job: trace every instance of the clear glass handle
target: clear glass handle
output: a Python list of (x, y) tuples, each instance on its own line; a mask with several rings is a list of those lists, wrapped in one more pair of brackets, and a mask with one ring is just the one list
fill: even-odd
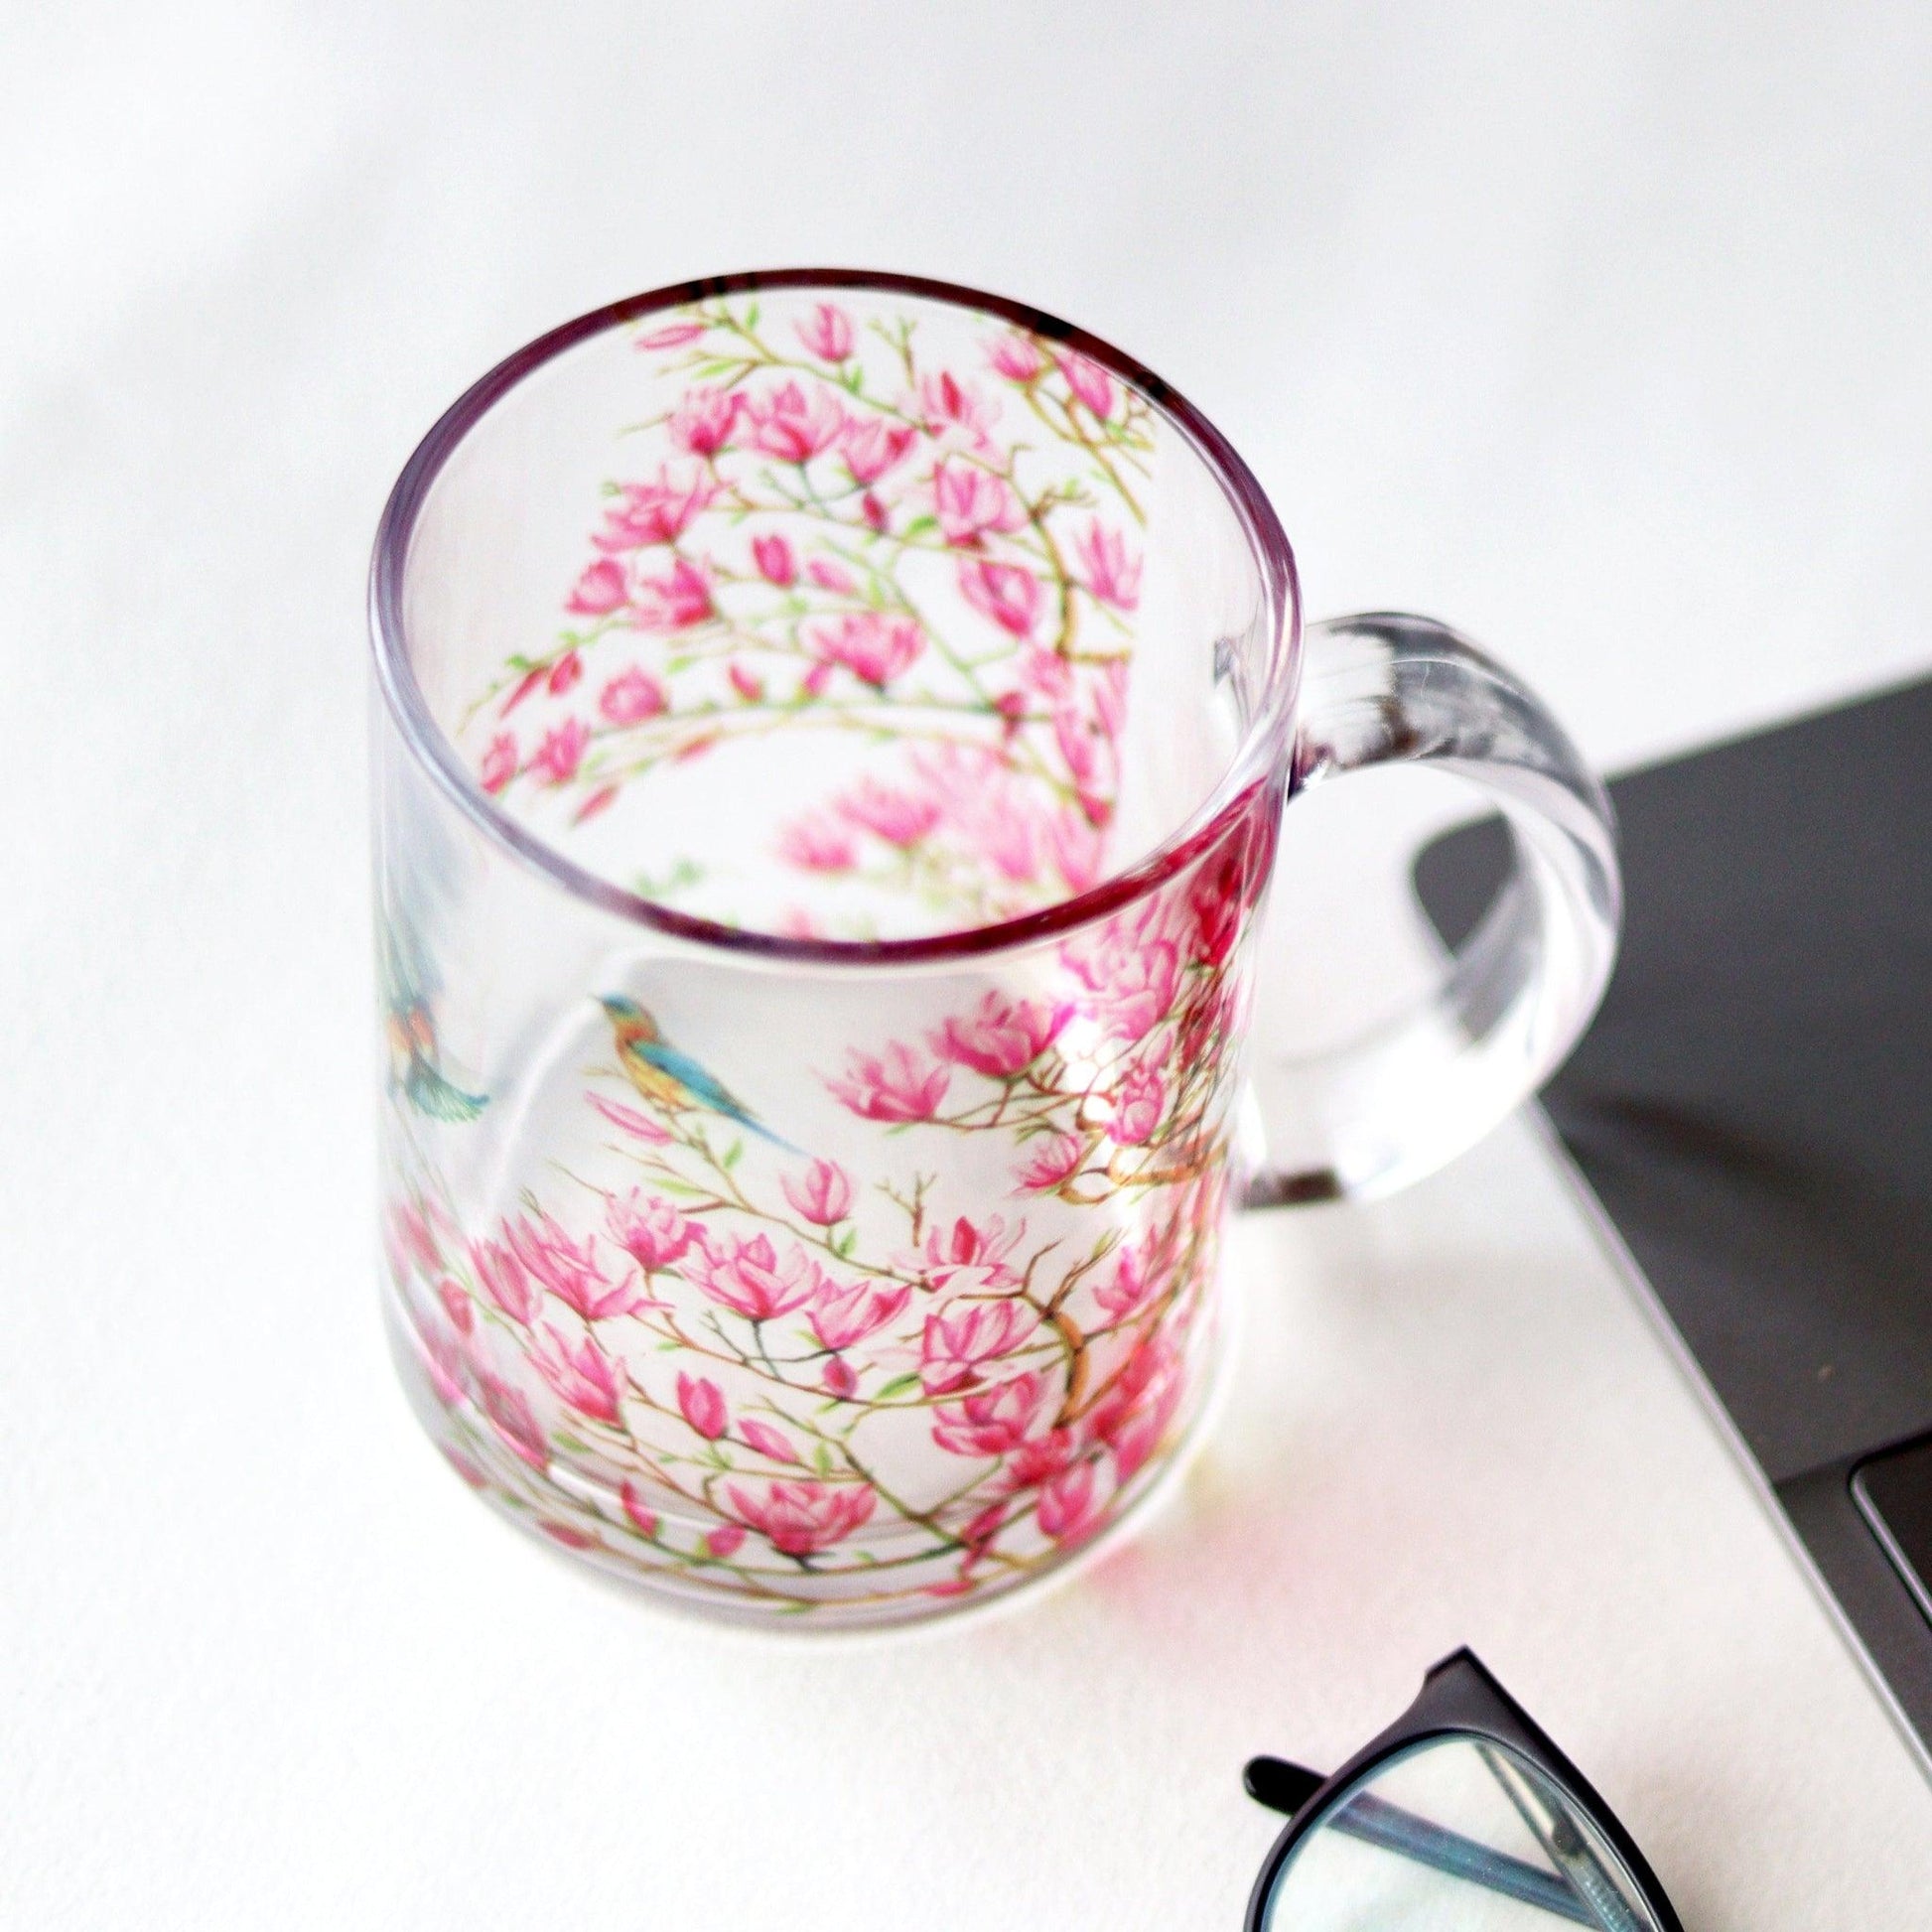
[(1341, 1048), (1306, 1057), (1270, 1059), (1255, 1070), (1265, 1155), (1248, 1188), (1250, 1206), (1389, 1192), (1432, 1171), (1480, 1138), (1559, 1065), (1596, 1009), (1614, 957), (1621, 914), (1612, 808), (1568, 737), (1539, 701), (1493, 660), (1440, 622), (1407, 615), (1371, 614), (1311, 626), (1291, 797), (1335, 775), (1392, 763), (1425, 763), (1470, 780), (1504, 815), (1514, 846), (1514, 871), (1488, 912), (1419, 1008)]

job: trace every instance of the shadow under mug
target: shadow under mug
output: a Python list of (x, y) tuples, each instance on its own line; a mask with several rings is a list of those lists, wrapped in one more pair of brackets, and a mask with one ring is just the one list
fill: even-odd
[[(1217, 1252), (1227, 1207), (1362, 1195), (1405, 1183), (1479, 1137), (1558, 1063), (1595, 1007), (1615, 949), (1619, 888), (1608, 804), (1560, 728), (1510, 675), (1439, 623), (1386, 615), (1303, 627), (1291, 547), (1252, 475), (1218, 432), (1160, 379), (1100, 341), (1014, 302), (900, 276), (796, 270), (720, 278), (632, 299), (560, 328), (487, 374), (431, 430), (387, 503), (374, 559), (376, 874), (387, 1064), (381, 1138), (388, 1317), (411, 1397), (462, 1478), (551, 1542), (691, 1607), (814, 1626), (906, 1620), (990, 1597), (1046, 1573), (1120, 1520), (1182, 1449), (1217, 1361)], [(1515, 877), (1419, 1012), (1327, 1058), (1247, 1067), (1259, 922), (1284, 806), (1317, 780), (1390, 761), (1431, 761), (1475, 781), (1516, 834)]]

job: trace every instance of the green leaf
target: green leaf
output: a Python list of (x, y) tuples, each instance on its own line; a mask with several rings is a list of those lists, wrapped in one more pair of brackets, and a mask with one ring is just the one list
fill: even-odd
[(938, 527), (936, 518), (929, 514), (923, 514), (907, 524), (901, 534), (905, 539), (923, 535), (934, 530)]
[(834, 1460), (828, 1446), (820, 1442), (814, 1449), (814, 1463), (820, 1475), (828, 1475), (832, 1472)]
[(876, 1392), (875, 1400), (885, 1400), (904, 1392), (919, 1384), (919, 1375), (915, 1372), (908, 1372), (894, 1378)]
[(735, 1141), (730, 1149), (722, 1158), (721, 1165), (727, 1171), (733, 1170), (743, 1155), (743, 1141)]
[(748, 309), (744, 325), (748, 330), (757, 328), (760, 312), (759, 303), (755, 299)]

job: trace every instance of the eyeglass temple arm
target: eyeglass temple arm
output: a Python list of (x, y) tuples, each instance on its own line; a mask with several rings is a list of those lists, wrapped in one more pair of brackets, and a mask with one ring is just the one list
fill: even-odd
[[(1607, 1922), (1578, 1897), (1567, 1877), (1550, 1873), (1456, 1834), (1366, 1792), (1359, 1792), (1337, 1807), (1326, 1823), (1333, 1829), (1450, 1875), (1474, 1882), (1599, 1932)], [(1319, 1773), (1282, 1759), (1260, 1755), (1244, 1766), (1243, 1783), (1250, 1797), (1285, 1816), (1295, 1816), (1325, 1780)]]
[(1478, 1744), (1479, 1755), (1551, 1862), (1564, 1873), (1571, 1886), (1592, 1910), (1595, 1923), (1606, 1932), (1643, 1932), (1643, 1923), (1625, 1903), (1617, 1887), (1571, 1819), (1553, 1808), (1500, 1753)]

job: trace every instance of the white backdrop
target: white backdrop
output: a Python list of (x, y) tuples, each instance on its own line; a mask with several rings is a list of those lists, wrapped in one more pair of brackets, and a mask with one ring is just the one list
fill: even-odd
[(653, 1619), (530, 1551), (466, 1499), (411, 1429), (380, 1353), (373, 1297), (360, 577), (381, 494), (420, 431), (473, 374), (551, 322), (628, 291), (718, 269), (809, 261), (891, 266), (1007, 291), (1086, 324), (1162, 369), (1229, 431), (1279, 498), (1315, 612), (1400, 604), (1452, 618), (1530, 675), (1598, 759), (1617, 765), (1928, 667), (1932, 17), (1920, 7), (1433, 5), (531, 6), (326, 3), (0, 10), (0, 625), (5, 654), (0, 1188), (7, 1344), (0, 1356), (0, 1918), (27, 1927), (1231, 1925), (1269, 1830), (1234, 1785), (1247, 1750), (1337, 1755), (1395, 1712), (1434, 1653), (1471, 1637), (1622, 1805), (1697, 1926), (1918, 1925), (1932, 1869), (1932, 1803), (1721, 1448), (1588, 1241), (1534, 1141), (1515, 1129), (1401, 1202), (1270, 1221), (1243, 1238), (1255, 1336), (1225, 1435), (1162, 1529), (1067, 1591), (1008, 1619), (916, 1643), (814, 1651), (757, 1646)]

